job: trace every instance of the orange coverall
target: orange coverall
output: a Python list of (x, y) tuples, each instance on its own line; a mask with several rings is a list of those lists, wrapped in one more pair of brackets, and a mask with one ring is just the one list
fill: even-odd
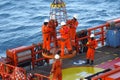
[(52, 66), (52, 70), (51, 71), (53, 74), (52, 80), (62, 80), (62, 64), (60, 59), (59, 59), (55, 60), (55, 61)]
[(70, 34), (72, 45), (73, 46), (75, 46), (75, 39), (76, 33), (76, 29), (78, 26), (78, 21), (73, 19), (70, 20), (69, 21), (68, 19), (67, 24), (70, 28)]
[(51, 41), (54, 41), (54, 47), (58, 46), (57, 45), (57, 39), (56, 32), (56, 28), (58, 25), (58, 24), (57, 20), (55, 20), (51, 19), (48, 24), (48, 25), (50, 28), (51, 29), (50, 38)]
[(64, 25), (63, 25), (59, 31), (61, 35), (61, 56), (64, 56), (64, 52), (65, 46), (67, 47), (68, 51), (71, 51), (72, 49), (70, 39), (70, 30), (68, 26)]
[(86, 58), (90, 60), (94, 60), (94, 57), (95, 49), (97, 46), (97, 42), (94, 38), (94, 40), (89, 39), (86, 45), (87, 45), (88, 48)]
[(50, 27), (49, 29), (48, 25), (43, 25), (42, 28), (43, 40), (43, 49), (46, 49), (44, 50), (50, 51)]

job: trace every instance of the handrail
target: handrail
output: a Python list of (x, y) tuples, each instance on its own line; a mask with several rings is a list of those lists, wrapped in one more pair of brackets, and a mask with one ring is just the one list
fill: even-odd
[(103, 77), (103, 79), (108, 76), (115, 73), (120, 71), (120, 67), (118, 68), (117, 68), (108, 72), (101, 74), (92, 78), (92, 80), (98, 80), (100, 77), (102, 79)]
[[(42, 44), (41, 43), (35, 44), (32, 45), (34, 50), (33, 54), (32, 52), (33, 57), (32, 61), (33, 65), (32, 66), (34, 70), (35, 64), (36, 63), (42, 60), (46, 60), (45, 59), (44, 57), (36, 58), (36, 55), (40, 55), (38, 54), (42, 55), (42, 50), (41, 49), (39, 50), (38, 47), (41, 47)], [(35, 49), (38, 49), (38, 50), (35, 51)]]
[[(91, 28), (87, 30), (88, 31), (88, 35), (84, 37), (81, 38), (77, 38), (76, 41), (80, 41), (90, 37), (89, 37), (91, 33), (94, 32), (95, 36), (97, 36), (100, 35), (99, 39), (97, 39), (97, 41), (101, 42), (102, 46), (104, 45), (105, 35), (104, 35), (105, 32), (104, 29), (106, 29), (107, 27), (106, 24), (103, 24), (103, 25), (97, 26), (97, 27)], [(98, 30), (99, 28), (100, 32), (97, 32), (96, 30)], [(96, 32), (95, 32), (96, 31)]]
[(43, 75), (36, 73), (34, 75), (37, 79), (38, 80), (44, 80), (45, 79), (50, 80), (50, 77), (48, 76)]
[[(87, 38), (89, 39), (90, 34), (94, 33), (96, 38), (96, 36), (98, 36), (100, 37), (97, 37), (97, 41), (102, 45), (100, 46), (104, 46), (105, 45), (105, 41), (106, 37), (105, 34), (106, 30), (110, 27), (110, 23), (111, 21), (115, 23), (115, 24), (120, 23), (120, 18), (119, 18), (117, 19), (116, 19), (108, 21), (104, 24), (94, 27), (87, 29), (87, 33), (89, 33), (85, 36), (80, 38), (77, 37), (76, 39), (77, 51), (78, 52), (80, 51), (78, 51), (80, 47), (80, 44), (79, 46), (78, 42), (83, 40)], [(100, 31), (97, 31), (98, 30)]]
[[(27, 80), (26, 71), (22, 68), (21, 68), (7, 64), (5, 64), (1, 62), (0, 63), (0, 75), (2, 76), (2, 80), (7, 80), (5, 79), (9, 80), (13, 79), (11, 80), (17, 80), (15, 79), (16, 75), (16, 71), (21, 71), (23, 73), (20, 73), (24, 76), (24, 80)], [(20, 74), (19, 73), (19, 75), (20, 75)]]

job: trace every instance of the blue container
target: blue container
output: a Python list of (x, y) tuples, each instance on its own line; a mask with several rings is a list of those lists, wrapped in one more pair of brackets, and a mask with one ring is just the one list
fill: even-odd
[(108, 30), (106, 34), (106, 44), (107, 46), (116, 47), (120, 46), (120, 31), (115, 29), (116, 30)]

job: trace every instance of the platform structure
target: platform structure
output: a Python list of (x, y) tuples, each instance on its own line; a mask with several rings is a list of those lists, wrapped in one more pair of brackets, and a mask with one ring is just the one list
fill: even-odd
[[(53, 59), (54, 59), (55, 54), (59, 54), (60, 56), (60, 53), (58, 53), (60, 50), (60, 46), (59, 48), (53, 47), (52, 49), (51, 47), (50, 54), (46, 53), (42, 53), (42, 55), (44, 58)], [(76, 50), (73, 50), (71, 54), (70, 54), (66, 48), (65, 48), (64, 52), (64, 56), (59, 57), (62, 59), (66, 59), (64, 58), (68, 59), (66, 58), (71, 58), (75, 56), (77, 52)]]
[[(82, 53), (76, 54), (77, 56), (71, 58), (65, 59), (63, 59), (63, 64), (62, 66), (63, 70), (66, 69), (68, 69), (72, 67), (74, 68), (75, 67), (93, 67), (102, 69), (106, 69), (110, 68), (112, 69), (114, 68), (114, 64), (118, 62), (119, 62), (120, 58), (119, 59), (120, 55), (120, 47), (116, 48), (108, 47), (109, 46), (106, 46), (96, 49), (95, 58), (94, 65), (91, 65), (93, 66), (84, 63), (86, 60), (85, 55), (86, 57), (86, 53)], [(51, 64), (48, 64), (48, 65), (36, 67), (35, 68), (34, 70), (30, 70), (27, 72), (35, 73), (39, 73), (45, 75), (49, 75), (51, 68)], [(80, 61), (84, 61), (83, 62), (82, 64), (77, 63)], [(75, 63), (77, 64), (74, 64)], [(109, 65), (106, 65), (107, 64)]]

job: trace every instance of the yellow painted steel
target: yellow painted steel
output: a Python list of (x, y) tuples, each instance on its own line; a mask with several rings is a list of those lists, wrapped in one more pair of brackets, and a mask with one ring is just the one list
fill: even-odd
[(105, 54), (111, 54), (109, 52), (105, 52)]
[(66, 6), (66, 4), (65, 3), (55, 4), (53, 3), (49, 6), (52, 8), (62, 8)]
[(103, 70), (104, 69), (93, 67), (70, 67), (72, 68), (67, 68), (62, 70), (62, 77), (63, 79), (61, 80), (80, 80), (78, 79), (86, 77), (92, 74), (94, 74)]
[(113, 54), (114, 56), (118, 56), (118, 54)]
[(120, 58), (118, 57), (114, 58), (116, 59)]

